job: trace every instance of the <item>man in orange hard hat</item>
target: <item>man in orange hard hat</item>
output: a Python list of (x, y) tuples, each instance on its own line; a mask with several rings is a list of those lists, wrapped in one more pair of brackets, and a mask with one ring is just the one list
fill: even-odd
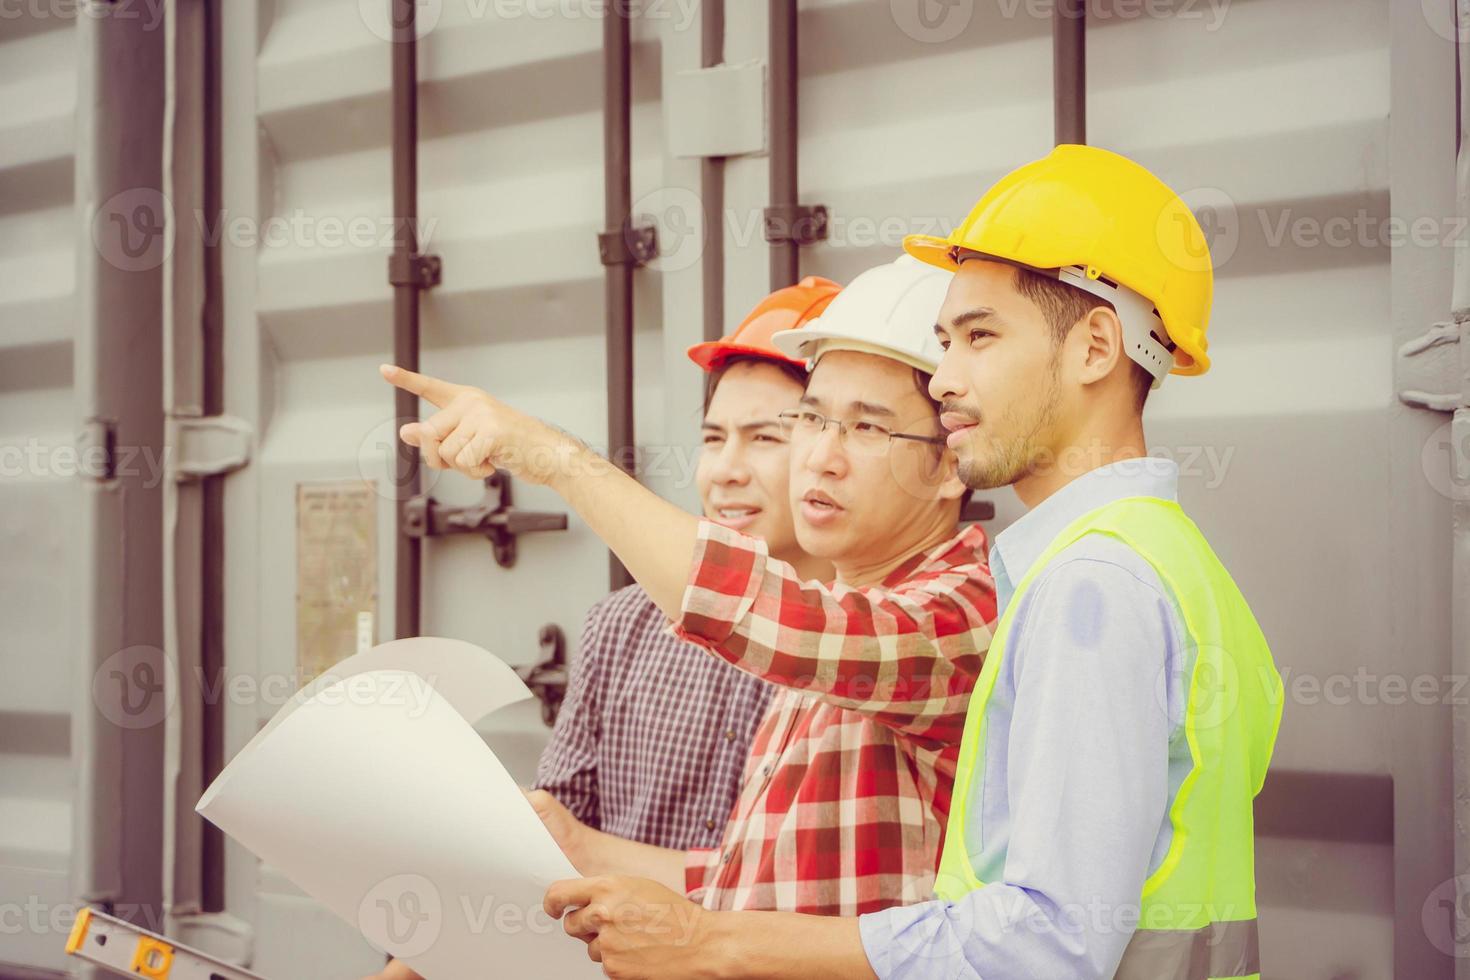
[[(563, 703), (537, 771), (531, 802), (563, 847), (581, 864), (586, 852), (611, 853), (655, 876), (661, 864), (671, 879), (682, 880), (689, 855), (718, 847), (743, 786), (747, 760), (775, 688), (670, 633), (663, 613), (640, 585), (632, 584), (602, 599), (589, 611)], [(721, 339), (693, 345), (687, 355), (705, 374), (701, 449), (694, 474), (705, 519), (762, 540), (773, 557), (791, 564), (804, 579), (829, 580), (833, 574), (831, 562), (808, 554), (797, 540), (789, 491), (791, 446), (777, 415), (797, 407), (806, 386), (806, 361), (783, 352), (772, 340), (773, 333), (801, 329), (825, 310), (842, 288), (832, 280), (812, 276), (765, 296), (735, 329)], [(377, 980), (413, 980), (418, 974), (395, 959)]]
[(1253, 864), (1252, 800), (1264, 781), (1280, 719), (1281, 682), (1264, 639), (1241, 593), (1177, 500), (1177, 467), (1147, 456), (1141, 413), (1149, 391), (1168, 375), (1204, 372), (1213, 275), (1202, 231), (1183, 201), (1153, 174), (1126, 158), (1092, 147), (1064, 146), (1002, 178), (949, 238), (911, 237), (904, 245), (918, 259), (956, 272), (934, 329), (945, 351), (930, 384), (968, 487), (1012, 486), (1030, 511), (997, 537), (990, 555), (1002, 613), (971, 701), (934, 900), (838, 920), (773, 913), (693, 914), (652, 883), (626, 878), (587, 879), (553, 884), (545, 905), (614, 977), (669, 977), (700, 975), (919, 978), (1121, 977), (1127, 980), (1217, 980), (1260, 976)]

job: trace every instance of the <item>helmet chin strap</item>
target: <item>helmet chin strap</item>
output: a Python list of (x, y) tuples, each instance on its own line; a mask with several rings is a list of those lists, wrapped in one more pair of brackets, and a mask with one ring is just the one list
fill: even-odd
[(1095, 269), (1090, 270), (1079, 266), (1069, 266), (1056, 270), (1057, 279), (1111, 303), (1118, 314), (1123, 331), (1126, 353), (1131, 359), (1145, 368), (1154, 378), (1151, 388), (1158, 389), (1174, 365), (1173, 346), (1153, 304), (1137, 292), (1103, 278)]

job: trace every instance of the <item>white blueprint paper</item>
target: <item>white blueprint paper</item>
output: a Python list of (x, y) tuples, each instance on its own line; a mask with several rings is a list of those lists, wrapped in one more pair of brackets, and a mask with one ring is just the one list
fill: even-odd
[(361, 932), (372, 945), (403, 960), (429, 980), (601, 976), (583, 946), (540, 910), (549, 883), (577, 875), (503, 766), (471, 726), (482, 714), (530, 696), (522, 681), (499, 658), (463, 641), (421, 637), (384, 644), (341, 663), (286, 705), (228, 765), (200, 800), (196, 810)]

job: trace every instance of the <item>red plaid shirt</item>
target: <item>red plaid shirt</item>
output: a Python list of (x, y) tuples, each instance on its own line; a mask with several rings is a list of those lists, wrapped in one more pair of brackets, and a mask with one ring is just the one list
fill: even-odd
[(912, 556), (877, 588), (801, 582), (790, 565), (769, 557), (764, 543), (703, 520), (690, 583), (684, 595), (677, 633), (755, 675), (782, 686), (752, 742), (745, 783), (719, 849), (690, 851), (685, 880), (690, 896), (710, 909), (761, 909), (836, 915), (854, 915), (931, 898), (966, 710), (997, 615), (984, 531), (973, 525), (931, 551)]

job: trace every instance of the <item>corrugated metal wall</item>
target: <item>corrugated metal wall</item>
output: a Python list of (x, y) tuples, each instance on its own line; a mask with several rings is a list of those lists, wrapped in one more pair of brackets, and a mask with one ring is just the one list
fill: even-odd
[(0, 174), (0, 625), (0, 900), (5, 910), (0, 929), (0, 961), (60, 967), (64, 958), (51, 920), (68, 914), (73, 791), (69, 752), (76, 641), (72, 616), (78, 506), (72, 387), (77, 231), (73, 202), (74, 109), (77, 80), (75, 22), (17, 7), (0, 20)]
[[(1219, 266), (1210, 376), (1167, 383), (1147, 411), (1151, 441), (1185, 466), (1185, 500), (1252, 601), (1288, 678), (1441, 673), (1447, 660), (1447, 500), (1418, 472), (1401, 472), (1440, 420), (1398, 407), (1391, 387), (1394, 345), (1448, 302), (1445, 251), (1396, 249), (1379, 238), (1394, 190), (1444, 180), (1443, 199), (1417, 198), (1415, 214), (1450, 208), (1452, 148), (1425, 135), (1452, 127), (1453, 49), (1424, 18), (1448, 3), (1392, 6), (1385, 0), (1186, 0), (1146, 3), (1096, 3), (1088, 35), (1090, 140), (1140, 158), (1201, 207)], [(227, 482), (227, 654), (231, 673), (290, 676), (295, 670), (296, 487), (308, 481), (369, 478), (380, 486), (378, 639), (392, 637), (392, 398), (373, 368), (391, 352), (389, 46), (378, 0), (230, 0), (224, 12), (224, 178), (225, 250), (226, 410), (256, 424), (258, 455)], [(423, 370), (479, 385), (600, 445), (605, 439), (602, 273), (595, 244), (602, 214), (600, 3), (432, 0), (420, 5), (420, 200), (424, 250), (444, 256), (444, 283), (424, 296)], [(800, 197), (832, 209), (832, 239), (804, 252), (803, 271), (844, 279), (893, 255), (904, 233), (949, 229), (989, 181), (1052, 143), (1050, 4), (1039, 0), (989, 0), (917, 7), (897, 0), (814, 0), (801, 5)], [(1364, 786), (1363, 807), (1391, 806), (1393, 822), (1360, 818), (1340, 833), (1318, 800), (1286, 800), (1302, 818), (1259, 841), (1262, 930), (1267, 977), (1383, 977), (1393, 974), (1396, 900), (1412, 921), (1444, 870), (1448, 761), (1443, 708), (1329, 699), (1295, 690), (1277, 756), (1299, 794)], [(0, 23), (0, 92), (10, 93), (0, 138), (0, 441), (67, 441), (72, 222), (67, 131), (73, 52), (63, 23), (40, 32)], [(57, 885), (65, 868), (65, 715), (71, 693), (64, 610), (66, 481), (0, 477), (3, 578), (0, 707), (0, 899)], [(519, 664), (534, 658), (537, 628), (555, 621), (574, 643), (583, 611), (606, 589), (606, 551), (574, 517), (568, 531), (524, 537), (516, 569), (498, 569), (486, 542), (465, 536), (426, 544), (423, 631), (472, 640)], [(699, 379), (681, 351), (699, 338), (699, 267), (687, 249), (637, 274), (636, 427), (657, 490), (692, 507)], [(698, 164), (664, 150), (661, 87), (700, 61), (693, 0), (649, 3), (634, 29), (634, 210), (658, 217), (669, 249), (697, 218)], [(256, 970), (278, 978), (348, 975), (376, 961), (358, 938), (246, 853), (229, 845), (228, 910), (256, 925)], [(727, 310), (731, 323), (768, 288), (759, 213), (768, 201), (765, 157), (727, 162)], [(484, 728), (517, 774), (528, 776), (545, 729), (531, 710)], [(730, 0), (726, 60), (765, 58), (765, 4)], [(1426, 926), (1405, 934), (1400, 923), (1399, 958), (1419, 977), (1444, 968)], [(276, 704), (230, 704), (226, 754), (239, 750)], [(467, 504), (480, 487), (451, 474), (432, 483), (436, 497)], [(45, 961), (24, 937), (0, 933), (0, 960)], [(519, 507), (565, 510), (553, 494), (518, 486)], [(1332, 218), (1370, 229), (1313, 245)], [(996, 530), (1020, 511), (1011, 494), (1000, 493)], [(1418, 146), (1446, 159), (1417, 162)]]

